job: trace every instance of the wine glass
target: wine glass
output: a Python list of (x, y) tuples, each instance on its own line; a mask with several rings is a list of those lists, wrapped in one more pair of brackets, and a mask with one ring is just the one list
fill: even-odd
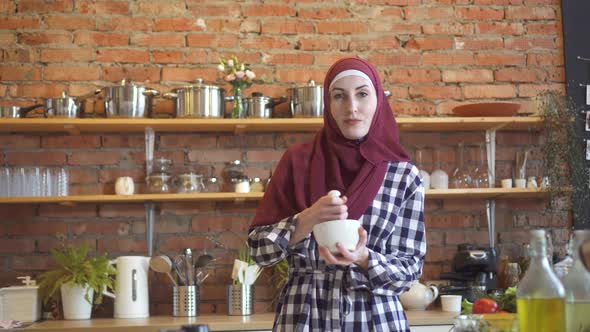
[(451, 178), (451, 188), (470, 188), (472, 184), (472, 180), (471, 176), (467, 170), (464, 165), (464, 143), (459, 143), (457, 149), (457, 154), (459, 157), (459, 163), (457, 167), (453, 172)]
[(478, 164), (474, 171), (472, 182), (474, 188), (490, 188), (488, 173), (489, 175), (487, 164), (486, 166), (485, 148), (485, 144), (480, 144), (479, 149), (479, 153)]

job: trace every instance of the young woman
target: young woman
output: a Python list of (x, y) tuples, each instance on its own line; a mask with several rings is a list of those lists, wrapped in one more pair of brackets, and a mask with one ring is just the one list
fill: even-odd
[[(426, 249), (424, 220), (424, 189), (415, 166), (411, 162), (399, 142), (397, 125), (383, 90), (381, 80), (375, 68), (365, 60), (358, 58), (347, 58), (337, 61), (327, 72), (324, 83), (324, 125), (312, 142), (291, 147), (284, 154), (277, 167), (251, 226), (249, 241), (252, 256), (259, 265), (269, 266), (287, 258), (289, 265), (289, 278), (282, 292), (274, 327), (274, 331), (409, 331), (408, 323), (398, 296), (409, 288), (412, 282), (420, 277)], [(319, 247), (311, 232), (313, 225), (330, 220), (347, 218), (361, 221), (357, 249), (349, 251), (338, 245), (340, 253), (334, 256), (326, 247)], [(343, 193), (339, 198), (327, 193), (333, 190)]]

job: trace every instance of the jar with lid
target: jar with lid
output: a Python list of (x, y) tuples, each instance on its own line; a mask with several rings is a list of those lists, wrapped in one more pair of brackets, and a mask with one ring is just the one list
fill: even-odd
[(219, 179), (216, 177), (209, 177), (204, 179), (204, 184), (205, 186), (204, 191), (207, 192), (219, 192), (220, 188), (220, 186)]
[(175, 182), (176, 189), (178, 193), (187, 193), (200, 192), (204, 190), (204, 186), (203, 179), (202, 175), (191, 172), (187, 173), (179, 174)]
[(250, 180), (250, 191), (253, 192), (263, 192), (264, 190), (264, 185), (262, 179), (258, 177), (254, 177), (254, 178)]
[(232, 184), (232, 179), (237, 179), (244, 176), (244, 172), (243, 163), (239, 160), (233, 160), (235, 161), (227, 162), (222, 172), (223, 182), (225, 185), (224, 191), (234, 191)]
[(251, 191), (249, 178), (246, 176), (238, 176), (240, 177), (233, 178), (231, 181), (232, 184), (234, 184), (234, 191), (237, 193), (248, 193)]
[(154, 174), (147, 177), (146, 178), (147, 191), (150, 193), (168, 193), (170, 190), (169, 182), (170, 178), (170, 175), (163, 173), (157, 173), (159, 174)]

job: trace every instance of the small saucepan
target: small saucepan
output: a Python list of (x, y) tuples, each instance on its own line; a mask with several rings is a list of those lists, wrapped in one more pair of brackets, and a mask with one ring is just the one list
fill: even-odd
[(44, 106), (41, 104), (37, 104), (30, 106), (26, 107), (12, 106), (0, 106), (0, 117), (3, 118), (19, 118), (24, 117), (26, 113), (30, 111), (39, 107)]

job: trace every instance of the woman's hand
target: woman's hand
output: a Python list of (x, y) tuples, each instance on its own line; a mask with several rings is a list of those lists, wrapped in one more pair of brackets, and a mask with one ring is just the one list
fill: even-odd
[(340, 197), (340, 192), (333, 190), (327, 194), (318, 199), (311, 207), (307, 208), (298, 214), (296, 228), (294, 234), (291, 236), (290, 245), (298, 242), (305, 238), (312, 230), (313, 226), (319, 223), (332, 220), (341, 219), (347, 219), (348, 215), (346, 203), (348, 198), (345, 196)]
[(358, 228), (359, 236), (359, 241), (355, 249), (352, 251), (347, 250), (342, 244), (339, 243), (335, 244), (340, 254), (333, 254), (325, 247), (319, 246), (320, 257), (328, 264), (335, 265), (347, 265), (356, 264), (366, 270), (368, 267), (368, 260), (369, 254), (367, 246), (366, 248), (367, 238), (367, 233), (362, 226)]

